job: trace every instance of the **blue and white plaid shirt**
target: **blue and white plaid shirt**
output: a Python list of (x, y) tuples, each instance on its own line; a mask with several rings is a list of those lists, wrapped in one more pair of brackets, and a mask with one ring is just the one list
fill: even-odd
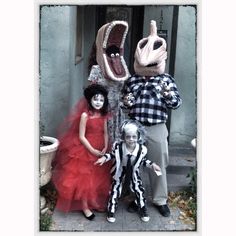
[[(129, 114), (130, 118), (135, 119), (142, 123), (144, 125), (154, 125), (154, 124), (166, 122), (167, 118), (168, 118), (167, 111), (168, 108), (172, 109), (176, 109), (181, 105), (182, 101), (180, 97), (173, 77), (168, 74), (161, 74), (161, 75), (150, 77), (149, 78), (145, 77), (140, 77), (136, 75), (128, 79), (125, 84), (122, 92), (124, 97), (127, 94), (132, 93), (135, 98), (135, 104), (130, 108)], [(171, 98), (164, 97), (161, 93), (161, 81), (166, 83), (170, 88)]]

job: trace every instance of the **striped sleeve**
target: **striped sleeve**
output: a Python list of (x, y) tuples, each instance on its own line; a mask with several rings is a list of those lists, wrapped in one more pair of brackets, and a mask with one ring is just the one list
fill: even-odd
[(104, 155), (106, 159), (106, 162), (114, 158), (115, 158), (115, 151), (117, 148), (118, 144), (116, 141), (113, 145), (112, 150), (110, 153), (107, 153)]
[(142, 153), (141, 153), (143, 156), (141, 163), (142, 165), (146, 167), (151, 168), (151, 165), (154, 163), (146, 158), (147, 150), (146, 146), (142, 145)]

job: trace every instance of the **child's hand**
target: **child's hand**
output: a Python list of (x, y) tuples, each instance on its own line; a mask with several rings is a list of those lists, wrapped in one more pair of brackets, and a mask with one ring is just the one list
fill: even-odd
[(157, 176), (161, 176), (162, 175), (161, 170), (161, 169), (157, 164), (153, 163), (152, 166), (153, 169)]
[(102, 154), (102, 152), (100, 150), (94, 149), (90, 151), (92, 152), (91, 153), (96, 156), (99, 157), (105, 154)]
[(106, 157), (104, 156), (100, 158), (94, 163), (94, 165), (98, 165), (99, 163), (100, 166), (103, 165), (106, 160)]
[(161, 171), (161, 168), (155, 163), (153, 163), (152, 166), (153, 170), (156, 171)]
[(106, 152), (107, 148), (104, 148), (101, 152), (102, 157)]

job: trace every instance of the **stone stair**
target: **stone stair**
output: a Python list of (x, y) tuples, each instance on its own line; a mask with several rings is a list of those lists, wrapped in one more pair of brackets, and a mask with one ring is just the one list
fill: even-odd
[(177, 191), (186, 189), (189, 186), (190, 178), (186, 176), (188, 175), (193, 167), (196, 167), (197, 163), (196, 156), (196, 152), (192, 146), (171, 146), (170, 144), (169, 149), (169, 165), (167, 168), (167, 172), (168, 190), (171, 191)]

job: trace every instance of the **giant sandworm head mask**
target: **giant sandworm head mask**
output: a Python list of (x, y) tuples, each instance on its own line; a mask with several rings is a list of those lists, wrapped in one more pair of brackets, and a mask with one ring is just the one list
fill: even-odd
[(101, 68), (103, 75), (106, 79), (110, 79), (116, 81), (125, 81), (130, 75), (126, 64), (124, 58), (124, 44), (128, 30), (128, 26), (127, 22), (123, 21), (113, 21), (106, 24), (101, 27), (98, 31), (96, 39), (96, 59), (98, 64)]
[(157, 35), (157, 31), (156, 22), (157, 21), (151, 20), (150, 25), (150, 35), (147, 37), (142, 39), (138, 42), (137, 47), (135, 53), (134, 69), (136, 74), (143, 76), (153, 76), (158, 75), (164, 73), (165, 69), (167, 55), (166, 46), (166, 41), (162, 38)]

